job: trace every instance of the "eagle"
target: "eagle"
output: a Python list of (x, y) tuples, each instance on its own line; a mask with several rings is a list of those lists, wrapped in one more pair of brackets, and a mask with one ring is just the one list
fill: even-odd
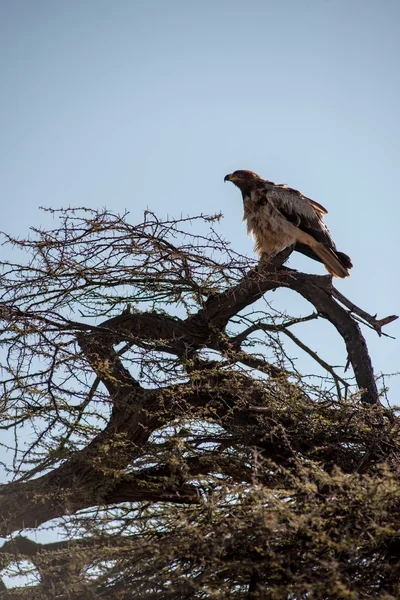
[(225, 176), (224, 181), (229, 181), (235, 184), (242, 192), (244, 207), (244, 218), (247, 222), (247, 230), (255, 239), (255, 250), (260, 256), (265, 253), (268, 260), (286, 248), (293, 245), (295, 250), (313, 259), (323, 263), (328, 272), (335, 277), (343, 278), (349, 276), (349, 269), (353, 266), (350, 257), (337, 250), (334, 242), (323, 220), (324, 215), (328, 212), (322, 205), (306, 197), (302, 193), (283, 184), (278, 184), (263, 179), (254, 172), (246, 170), (238, 170)]

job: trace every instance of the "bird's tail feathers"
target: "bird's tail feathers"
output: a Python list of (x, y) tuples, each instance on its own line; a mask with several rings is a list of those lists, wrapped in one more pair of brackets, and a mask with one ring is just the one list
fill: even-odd
[(349, 256), (342, 252), (336, 251), (335, 252), (335, 253), (345, 268), (349, 269), (353, 267), (352, 261), (351, 260)]
[(351, 259), (344, 253), (334, 251), (330, 248), (321, 243), (318, 242), (313, 244), (312, 248), (315, 253), (320, 258), (328, 272), (335, 277), (343, 278), (350, 275), (348, 269), (352, 267)]

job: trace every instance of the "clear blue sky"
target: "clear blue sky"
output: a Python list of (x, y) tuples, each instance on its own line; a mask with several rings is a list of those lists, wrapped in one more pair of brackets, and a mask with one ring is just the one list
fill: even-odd
[[(271, 180), (294, 186), (329, 209), (327, 223), (339, 248), (353, 257), (352, 277), (337, 284), (341, 291), (366, 310), (384, 316), (400, 311), (398, 263), (399, 245), (399, 109), (400, 3), (396, 0), (280, 0), (272, 1), (108, 0), (0, 0), (1, 139), (0, 144), (0, 190), (2, 202), (2, 229), (24, 237), (30, 225), (46, 224), (46, 217), (38, 211), (38, 206), (104, 206), (116, 211), (130, 210), (132, 221), (140, 220), (146, 206), (163, 215), (224, 212), (221, 230), (238, 251), (252, 255), (252, 242), (246, 237), (239, 190), (222, 182), (225, 174), (236, 169), (251, 169)], [(366, 334), (377, 373), (399, 371), (399, 342)], [(345, 363), (342, 341), (323, 325), (310, 329), (307, 340), (329, 361)], [(289, 264), (313, 272), (324, 272), (317, 263), (297, 255)], [(288, 310), (307, 310), (295, 295), (288, 300)], [(398, 402), (399, 381), (392, 380), (392, 403)], [(387, 328), (388, 334), (400, 335), (398, 322)]]

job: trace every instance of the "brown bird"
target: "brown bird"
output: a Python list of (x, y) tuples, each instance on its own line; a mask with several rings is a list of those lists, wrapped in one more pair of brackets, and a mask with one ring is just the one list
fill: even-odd
[(313, 259), (323, 263), (328, 272), (334, 276), (342, 278), (349, 276), (349, 270), (352, 266), (351, 259), (345, 254), (338, 251), (328, 230), (323, 221), (323, 217), (328, 211), (320, 204), (306, 197), (300, 192), (285, 185), (274, 183), (263, 179), (254, 172), (243, 170), (238, 170), (226, 176), (224, 180), (233, 182), (242, 191), (244, 206), (244, 218), (247, 222), (247, 230), (255, 239), (255, 250), (259, 255), (266, 253), (269, 259), (289, 246)]

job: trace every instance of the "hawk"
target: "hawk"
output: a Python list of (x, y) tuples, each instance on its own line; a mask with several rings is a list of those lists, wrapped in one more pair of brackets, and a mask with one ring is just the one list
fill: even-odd
[(231, 181), (241, 190), (244, 204), (244, 218), (247, 222), (247, 230), (256, 239), (255, 250), (259, 255), (265, 253), (271, 258), (286, 248), (293, 245), (295, 250), (300, 252), (313, 259), (323, 263), (328, 272), (334, 276), (342, 278), (349, 276), (349, 270), (352, 266), (351, 259), (345, 254), (338, 251), (327, 228), (323, 222), (323, 218), (327, 211), (322, 205), (308, 198), (298, 191), (282, 184), (277, 184), (263, 179), (255, 173), (247, 170), (239, 170), (225, 176), (224, 181)]

